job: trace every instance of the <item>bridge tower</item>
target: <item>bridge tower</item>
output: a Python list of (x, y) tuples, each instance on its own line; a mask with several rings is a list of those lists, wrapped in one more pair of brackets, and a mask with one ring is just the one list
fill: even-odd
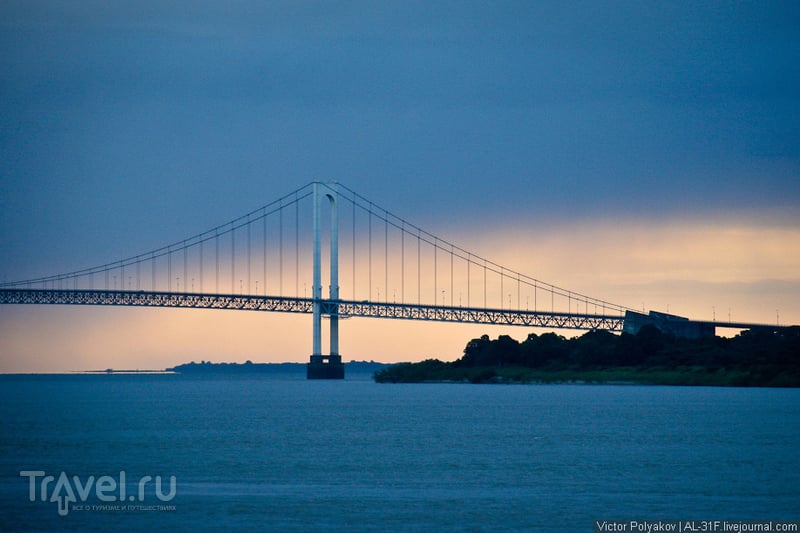
[[(335, 182), (322, 183), (314, 182), (313, 187), (313, 286), (312, 290), (313, 306), (313, 352), (307, 365), (307, 379), (344, 379), (344, 365), (339, 354), (338, 313), (339, 288), (338, 281), (338, 223), (337, 204), (338, 194)], [(322, 261), (321, 252), (321, 222), (324, 198), (329, 200), (330, 210), (330, 279), (329, 298), (326, 302), (322, 297), (321, 265)], [(330, 330), (330, 354), (322, 355), (322, 314), (329, 316)]]

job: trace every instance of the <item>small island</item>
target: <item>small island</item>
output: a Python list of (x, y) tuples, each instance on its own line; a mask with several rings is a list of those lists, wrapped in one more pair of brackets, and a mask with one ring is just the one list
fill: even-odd
[(800, 326), (776, 331), (747, 330), (732, 338), (712, 337), (689, 339), (665, 333), (653, 326), (645, 326), (636, 334), (623, 333), (619, 335), (600, 330), (588, 332), (581, 336), (569, 339), (553, 333), (530, 334), (522, 343), (504, 334), (493, 340), (486, 335), (468, 342), (460, 359), (450, 362), (431, 359), (416, 363), (402, 363), (376, 372), (374, 378), (379, 383), (461, 382), (474, 383), (628, 383), (682, 385), (778, 387), (800, 387)]

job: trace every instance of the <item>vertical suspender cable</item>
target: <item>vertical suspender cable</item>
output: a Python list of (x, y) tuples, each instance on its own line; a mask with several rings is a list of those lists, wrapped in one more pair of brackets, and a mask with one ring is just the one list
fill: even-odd
[(267, 296), (267, 220), (266, 209), (265, 207), (262, 220), (263, 224), (263, 285), (264, 295)]
[(385, 271), (385, 301), (389, 302), (388, 295), (389, 291), (388, 290), (388, 216), (389, 216), (387, 211), (385, 211), (385, 236), (385, 255), (384, 259)]
[(469, 309), (470, 305), (470, 284), (471, 282), (470, 275), (471, 253), (470, 255), (468, 252), (466, 262), (467, 260), (467, 306)]
[(188, 273), (188, 248), (186, 245), (186, 241), (184, 241), (183, 246), (183, 270), (184, 274), (183, 278), (184, 286), (184, 292), (189, 292), (185, 289), (189, 286)]
[(368, 273), (368, 300), (372, 301), (371, 295), (372, 283), (372, 204), (371, 201), (369, 205), (368, 216), (368, 254), (369, 258)]
[(503, 307), (503, 298), (504, 294), (503, 289), (503, 285), (504, 277), (503, 268), (501, 265), (500, 270), (500, 308), (502, 311)]
[(451, 243), (450, 258), (450, 285), (451, 293), (450, 304), (452, 308), (454, 301), (454, 279), (453, 281), (454, 273), (454, 257), (453, 259), (454, 253), (453, 246)]
[(421, 305), (421, 244), (420, 231), (418, 227), (417, 232), (417, 242), (418, 246), (417, 247), (418, 267), (417, 271), (418, 291), (418, 305)]
[(167, 286), (168, 292), (171, 292), (171, 282), (172, 264), (171, 257), (172, 253), (169, 249), (169, 246), (168, 249), (167, 255), (168, 259), (168, 277), (167, 282), (168, 280)]
[(405, 263), (404, 242), (405, 230), (404, 226), (404, 222), (405, 221), (401, 220), (401, 302), (403, 303), (405, 302), (404, 295), (404, 277)]
[(249, 219), (249, 215), (248, 214), (247, 229), (247, 294), (251, 294), (251, 225), (252, 225)]
[(483, 268), (484, 274), (483, 278), (484, 284), (483, 307), (487, 309), (487, 268), (486, 261), (484, 258), (483, 263)]
[(235, 251), (235, 231), (234, 222), (231, 222), (231, 232), (230, 230), (231, 238), (231, 294), (235, 294), (235, 279), (236, 271), (235, 264), (236, 260)]
[(203, 293), (203, 289), (204, 285), (203, 283), (204, 271), (204, 240), (201, 235), (199, 246), (199, 256), (200, 260), (199, 267), (199, 292)]

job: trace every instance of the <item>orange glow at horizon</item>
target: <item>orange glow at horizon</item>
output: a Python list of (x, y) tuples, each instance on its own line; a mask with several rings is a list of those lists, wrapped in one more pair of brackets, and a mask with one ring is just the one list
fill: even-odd
[[(800, 230), (792, 225), (672, 220), (655, 224), (609, 222), (577, 224), (546, 232), (488, 230), (451, 241), (458, 246), (468, 242), (472, 251), (503, 265), (573, 291), (639, 309), (664, 311), (696, 319), (767, 323), (800, 324)], [(106, 369), (159, 369), (193, 360), (275, 362), (306, 362), (311, 350), (311, 315), (203, 310), (45, 306), (0, 306), (0, 372), (53, 372)], [(341, 352), (345, 360), (411, 361), (434, 357), (449, 361), (458, 358), (467, 342), (476, 336), (507, 334), (521, 341), (533, 330), (527, 328), (356, 318), (341, 321)], [(399, 275), (396, 263), (390, 272), (376, 259), (370, 286), (369, 265), (360, 260), (354, 272), (345, 260), (352, 257), (344, 247), (340, 277), (342, 299), (353, 297), (352, 279), (356, 277), (355, 299), (367, 299), (370, 289), (372, 300), (400, 300), (400, 287), (404, 285), (405, 299), (414, 303), (418, 289), (426, 294), (423, 304), (435, 298), (467, 306), (466, 293), (451, 294), (450, 259), (439, 258), (436, 290), (430, 277), (434, 263), (431, 252), (422, 267), (425, 284), (416, 282), (416, 257), (406, 250), (406, 264)], [(285, 293), (312, 289), (296, 278), (293, 262), (288, 270)], [(482, 281), (471, 271), (471, 287), (478, 287), (470, 302), (474, 307), (483, 304)], [(453, 292), (467, 275), (464, 266), (454, 265)], [(533, 307), (524, 294), (510, 294), (514, 304)], [(500, 297), (496, 282), (488, 288), (496, 293), (494, 307)], [(323, 346), (327, 346), (327, 324), (323, 322)], [(567, 338), (581, 332), (559, 331)], [(310, 273), (304, 265), (299, 269), (302, 277)], [(327, 275), (323, 281), (327, 297)]]

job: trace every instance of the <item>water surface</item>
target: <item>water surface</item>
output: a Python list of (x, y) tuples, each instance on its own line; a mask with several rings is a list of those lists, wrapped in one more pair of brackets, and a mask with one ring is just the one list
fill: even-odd
[[(589, 531), (598, 519), (799, 519), (800, 510), (800, 390), (652, 386), (376, 384), (365, 374), (339, 382), (307, 381), (295, 375), (221, 378), (190, 378), (173, 375), (70, 375), (66, 376), (0, 376), (0, 526), (5, 530), (106, 530), (110, 528), (217, 529), (222, 526), (274, 530), (338, 529), (359, 530), (486, 530)], [(176, 494), (169, 502), (159, 501), (149, 483), (142, 504), (173, 506), (174, 510), (90, 509), (100, 503), (94, 494), (60, 517), (56, 501), (29, 501), (29, 481), (19, 471), (41, 471), (58, 478), (62, 471), (84, 483), (91, 476), (126, 477), (125, 500), (135, 497), (142, 476), (176, 480)]]

